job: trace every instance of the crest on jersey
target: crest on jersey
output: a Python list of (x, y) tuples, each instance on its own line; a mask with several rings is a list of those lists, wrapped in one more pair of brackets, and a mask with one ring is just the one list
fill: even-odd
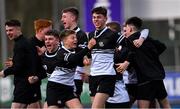
[(46, 71), (47, 69), (47, 65), (43, 65), (43, 67)]
[(57, 104), (62, 104), (61, 100), (59, 100), (58, 99)]
[(104, 43), (103, 42), (99, 42), (99, 46), (102, 47), (104, 46)]

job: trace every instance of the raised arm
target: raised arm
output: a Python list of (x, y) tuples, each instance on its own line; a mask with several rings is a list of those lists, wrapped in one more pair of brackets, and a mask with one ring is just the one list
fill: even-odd
[(149, 33), (149, 29), (143, 29), (141, 32), (141, 34), (139, 38), (140, 39), (137, 39), (133, 41), (134, 45), (138, 48), (143, 44), (144, 40), (146, 40), (147, 36), (148, 38)]

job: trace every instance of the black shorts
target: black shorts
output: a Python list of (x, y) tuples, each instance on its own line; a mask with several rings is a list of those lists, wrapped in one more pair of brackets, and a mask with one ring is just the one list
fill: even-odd
[(53, 82), (49, 81), (48, 80), (47, 89), (47, 102), (48, 106), (50, 106), (55, 105), (59, 107), (63, 107), (65, 106), (65, 102), (70, 100), (74, 98), (77, 98), (76, 93), (75, 95), (73, 86), (69, 86), (58, 83)]
[(105, 107), (106, 108), (130, 108), (130, 103), (129, 102), (119, 103), (112, 103), (106, 102)]
[(133, 97), (135, 100), (137, 97), (137, 84), (125, 84), (126, 86), (126, 88), (130, 97)]
[(33, 103), (41, 100), (42, 99), (41, 94), (41, 88), (40, 87), (41, 83), (39, 82), (37, 83), (32, 84), (32, 87), (31, 85), (33, 96), (32, 101)]
[(32, 88), (32, 87), (31, 83), (30, 85), (27, 79), (23, 78), (14, 78), (14, 84), (15, 86), (13, 94), (14, 95), (13, 102), (25, 104), (29, 104), (33, 103), (34, 95)]
[(76, 88), (75, 93), (79, 96), (80, 96), (82, 92), (83, 85), (83, 81), (81, 80), (76, 80), (75, 78), (74, 83), (75, 81), (75, 88), (76, 86), (75, 90)]
[(115, 88), (116, 79), (116, 75), (104, 75), (100, 76), (90, 76), (89, 79), (89, 87), (91, 94), (90, 92), (90, 96), (95, 96), (96, 93), (105, 93), (109, 95), (111, 97), (113, 96)]
[(167, 93), (164, 85), (163, 80), (152, 80), (154, 81), (150, 81), (140, 84), (138, 84), (138, 90), (137, 99), (140, 100), (147, 100), (151, 101), (155, 99), (161, 100), (165, 98), (166, 96), (167, 98)]

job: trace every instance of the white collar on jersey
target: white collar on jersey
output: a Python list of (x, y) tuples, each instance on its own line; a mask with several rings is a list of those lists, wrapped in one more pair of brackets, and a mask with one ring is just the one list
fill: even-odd
[(71, 51), (66, 48), (62, 45), (62, 48), (70, 53), (75, 53), (75, 51)]
[(97, 38), (103, 34), (108, 28), (106, 26), (99, 34), (98, 36), (97, 34), (97, 30), (95, 30), (94, 34), (94, 38)]
[(55, 53), (51, 55), (47, 54), (47, 50), (45, 53), (45, 56), (49, 57), (52, 58), (50, 57), (54, 57), (58, 54), (57, 53), (61, 47), (59, 45), (58, 48)]
[(76, 33), (80, 31), (80, 28), (78, 26), (77, 29), (75, 31)]

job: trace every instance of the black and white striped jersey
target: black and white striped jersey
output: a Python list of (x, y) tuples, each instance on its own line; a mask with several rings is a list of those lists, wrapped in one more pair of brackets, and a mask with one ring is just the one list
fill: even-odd
[(83, 64), (83, 59), (84, 55), (86, 55), (89, 50), (87, 47), (80, 51), (81, 52), (75, 53), (75, 51), (73, 50), (69, 50), (64, 47), (64, 46), (60, 46), (58, 50), (53, 53), (51, 53), (45, 52), (43, 56), (42, 57), (42, 63), (44, 68), (49, 76), (48, 81), (50, 81), (67, 85), (72, 86), (74, 85), (74, 77), (75, 69), (77, 65), (82, 66)]
[[(76, 32), (77, 40), (78, 40), (76, 52), (77, 52), (86, 47), (87, 47), (88, 42), (88, 38), (85, 32), (80, 29), (79, 27), (75, 27), (73, 30)], [(84, 73), (85, 70), (84, 67), (77, 66), (75, 73), (75, 75), (74, 79), (78, 80), (82, 80), (82, 75), (81, 77), (82, 74), (80, 73)]]
[(96, 40), (96, 44), (92, 50), (91, 53), (92, 59), (90, 71), (90, 75), (94, 76), (101, 75), (116, 75), (116, 73), (114, 67), (114, 52), (116, 47), (116, 43), (119, 37), (120, 36), (116, 33), (112, 31), (106, 27), (102, 30), (98, 31), (97, 30), (89, 33), (89, 38), (95, 38)]

